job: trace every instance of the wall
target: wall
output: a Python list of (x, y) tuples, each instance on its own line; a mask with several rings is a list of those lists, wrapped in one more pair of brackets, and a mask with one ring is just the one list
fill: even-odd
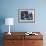
[[(26, 31), (31, 31), (29, 32), (34, 31), (38, 31), (45, 32), (46, 30), (46, 20), (45, 22), (46, 18), (46, 5), (45, 7), (46, 3), (46, 0), (1, 0), (1, 12), (0, 16), (5, 17), (5, 18), (8, 17), (13, 17), (15, 19), (15, 23), (13, 27), (12, 25), (11, 31), (23, 31), (21, 32)], [(35, 9), (35, 23), (19, 23), (18, 20), (18, 9)], [(1, 27), (2, 32), (8, 31), (8, 27), (6, 25), (2, 25), (2, 29)]]

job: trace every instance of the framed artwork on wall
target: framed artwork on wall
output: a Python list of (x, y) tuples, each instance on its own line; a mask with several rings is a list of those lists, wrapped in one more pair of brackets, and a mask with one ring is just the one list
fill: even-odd
[(34, 23), (35, 21), (35, 9), (19, 9), (18, 12), (18, 21), (24, 23)]

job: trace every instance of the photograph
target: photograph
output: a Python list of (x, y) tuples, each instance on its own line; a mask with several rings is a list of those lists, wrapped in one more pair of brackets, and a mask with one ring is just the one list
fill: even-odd
[(30, 22), (33, 22), (34, 24), (35, 20), (35, 9), (19, 9), (18, 12), (18, 21), (21, 22), (28, 22), (26, 23)]

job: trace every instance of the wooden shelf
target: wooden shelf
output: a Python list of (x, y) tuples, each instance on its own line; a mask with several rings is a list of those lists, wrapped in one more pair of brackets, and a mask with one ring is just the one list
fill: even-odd
[(25, 35), (26, 32), (11, 32), (11, 35), (8, 35), (6, 31), (4, 34), (4, 46), (43, 46), (43, 35), (39, 32), (34, 32), (32, 33), (37, 33), (39, 35), (35, 35), (29, 34), (31, 35)]

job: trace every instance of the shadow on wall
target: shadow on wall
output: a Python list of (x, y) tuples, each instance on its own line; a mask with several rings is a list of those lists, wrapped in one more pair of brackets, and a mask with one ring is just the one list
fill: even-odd
[(0, 16), (0, 46), (3, 46), (3, 35), (4, 33), (2, 31), (2, 25), (4, 25), (5, 21), (5, 17), (4, 16)]

